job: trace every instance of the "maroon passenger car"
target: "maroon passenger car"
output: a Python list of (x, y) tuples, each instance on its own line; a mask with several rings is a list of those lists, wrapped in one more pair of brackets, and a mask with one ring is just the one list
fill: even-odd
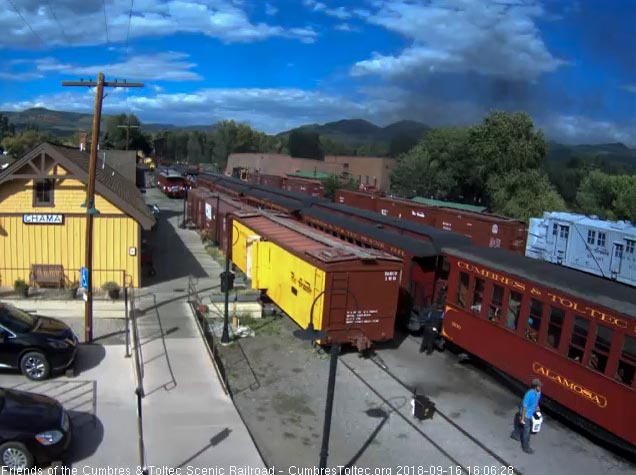
[(587, 274), (499, 250), (472, 247), (460, 249), (444, 249), (450, 268), (443, 333), (446, 338), (517, 381), (526, 384), (536, 376), (543, 381), (543, 392), (551, 408), (565, 415), (594, 435), (634, 455), (636, 451), (636, 289)]

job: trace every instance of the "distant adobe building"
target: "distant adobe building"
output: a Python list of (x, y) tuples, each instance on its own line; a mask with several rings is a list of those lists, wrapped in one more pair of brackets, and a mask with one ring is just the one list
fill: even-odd
[(360, 181), (361, 185), (369, 185), (381, 190), (386, 190), (390, 183), (390, 174), (395, 162), (393, 158), (360, 156), (338, 156), (328, 155), (322, 160), (295, 158), (288, 155), (267, 153), (234, 153), (229, 156), (226, 171), (231, 174), (234, 168), (247, 168), (248, 172), (282, 176), (290, 173), (305, 172), (320, 172), (340, 175), (347, 174)]

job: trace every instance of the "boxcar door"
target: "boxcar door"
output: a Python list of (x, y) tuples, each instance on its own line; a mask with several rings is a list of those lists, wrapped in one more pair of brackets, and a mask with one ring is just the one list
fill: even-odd
[(624, 250), (624, 245), (621, 243), (614, 242), (613, 245), (611, 261), (610, 266), (611, 277), (616, 278), (620, 275), (623, 256)]
[(560, 264), (564, 263), (566, 259), (566, 255), (567, 247), (569, 237), (570, 225), (558, 224), (555, 223), (553, 226), (553, 235), (556, 234), (555, 239), (555, 248), (554, 257), (556, 262)]
[(248, 279), (252, 279), (252, 271), (254, 247), (254, 242), (260, 241), (260, 236), (256, 235), (248, 235), (246, 241), (246, 275)]

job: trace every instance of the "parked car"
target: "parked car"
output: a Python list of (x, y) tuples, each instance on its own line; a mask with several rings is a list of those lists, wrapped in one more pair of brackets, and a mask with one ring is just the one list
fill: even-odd
[(147, 205), (149, 209), (152, 213), (154, 218), (155, 218), (155, 222), (153, 226), (152, 225), (152, 230), (156, 229), (157, 224), (158, 226), (160, 211), (159, 207), (155, 204), (147, 204)]
[(76, 336), (68, 325), (61, 321), (53, 318), (33, 315), (6, 303), (0, 303), (0, 368), (7, 368), (18, 369), (28, 378), (32, 380), (42, 380), (48, 378), (52, 372), (66, 369), (73, 363), (76, 355), (78, 340)]
[(0, 388), (0, 467), (11, 469), (28, 469), (37, 464), (44, 464), (54, 461), (62, 460), (64, 453), (70, 444), (72, 431), (70, 417), (59, 402), (52, 398), (38, 394), (10, 389)]
[(150, 210), (155, 218), (156, 219), (158, 219), (160, 212), (160, 211), (159, 207), (155, 204), (148, 204), (148, 206)]

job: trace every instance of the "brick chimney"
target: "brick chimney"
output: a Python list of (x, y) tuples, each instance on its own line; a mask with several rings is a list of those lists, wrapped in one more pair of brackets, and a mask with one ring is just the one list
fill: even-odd
[(87, 132), (85, 131), (80, 131), (79, 134), (79, 149), (82, 151), (86, 151), (87, 137)]

